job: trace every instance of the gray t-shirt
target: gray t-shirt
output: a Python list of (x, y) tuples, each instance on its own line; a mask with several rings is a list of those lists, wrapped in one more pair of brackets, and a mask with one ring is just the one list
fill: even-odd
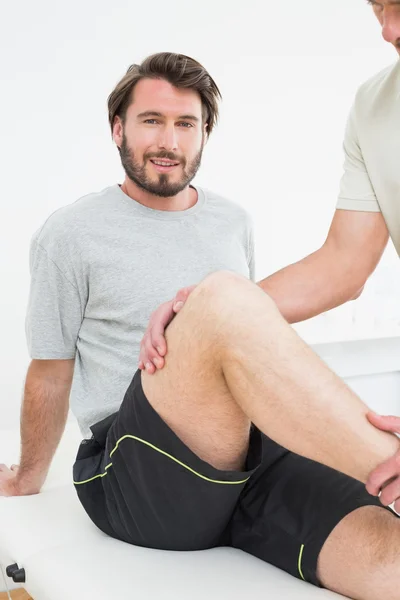
[(32, 239), (30, 256), (31, 284), (26, 322), (26, 331), (30, 356), (34, 359), (76, 359), (70, 400), (72, 410), (77, 419), (84, 437), (90, 437), (89, 426), (118, 410), (126, 390), (137, 368), (140, 343), (152, 312), (162, 303), (172, 298), (179, 288), (200, 282), (207, 274), (219, 270), (230, 270), (254, 280), (253, 243), (251, 220), (243, 208), (213, 193), (197, 187), (198, 202), (188, 210), (172, 212), (147, 208), (126, 195), (117, 184), (97, 193), (91, 194), (53, 213)]

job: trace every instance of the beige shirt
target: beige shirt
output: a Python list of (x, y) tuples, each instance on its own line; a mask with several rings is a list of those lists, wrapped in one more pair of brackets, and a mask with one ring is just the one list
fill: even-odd
[(344, 140), (345, 160), (344, 167), (345, 171), (341, 181), (341, 187), (337, 205), (338, 209), (375, 212), (382, 212), (398, 254), (400, 255), (400, 59), (396, 64), (379, 73), (361, 86), (357, 93), (348, 121)]

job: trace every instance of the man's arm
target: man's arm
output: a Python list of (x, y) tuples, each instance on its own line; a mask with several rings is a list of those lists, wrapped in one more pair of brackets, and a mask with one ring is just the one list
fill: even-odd
[(345, 210), (336, 210), (326, 241), (320, 249), (296, 263), (288, 266), (259, 282), (258, 285), (274, 300), (282, 314), (289, 323), (299, 322), (331, 309), (359, 296), (367, 280), (375, 269), (387, 244), (389, 235), (382, 213)]
[(39, 492), (46, 478), (53, 457), (63, 433), (68, 413), (69, 401), (69, 395), (73, 376), (74, 360), (32, 360), (28, 370), (21, 413), (21, 456), (19, 468), (14, 472), (0, 472), (0, 495), (26, 495), (35, 494)]

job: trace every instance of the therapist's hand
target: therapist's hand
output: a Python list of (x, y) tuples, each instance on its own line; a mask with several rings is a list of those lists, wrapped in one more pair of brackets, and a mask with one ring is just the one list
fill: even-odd
[(167, 345), (164, 334), (166, 328), (183, 306), (192, 291), (196, 288), (196, 284), (179, 290), (173, 300), (167, 302), (158, 307), (152, 314), (147, 329), (141, 342), (138, 368), (151, 374), (155, 373), (157, 369), (163, 369), (165, 362), (165, 356), (167, 352)]
[[(366, 486), (368, 492), (372, 495), (377, 496), (381, 493), (380, 500), (384, 506), (388, 506), (395, 502), (394, 507), (397, 513), (400, 513), (400, 449), (395, 455), (376, 468), (369, 476)], [(370, 423), (380, 430), (395, 433), (400, 433), (400, 417), (392, 416), (384, 416), (378, 415), (370, 411), (367, 416)]]

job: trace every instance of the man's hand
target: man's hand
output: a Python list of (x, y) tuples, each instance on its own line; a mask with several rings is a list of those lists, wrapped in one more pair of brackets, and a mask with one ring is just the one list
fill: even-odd
[(5, 464), (0, 464), (0, 496), (16, 496), (23, 495), (18, 484), (18, 465), (11, 465), (10, 469)]
[[(395, 502), (394, 507), (397, 513), (400, 513), (400, 449), (394, 456), (376, 468), (369, 476), (366, 486), (368, 492), (372, 495), (377, 496), (380, 494), (380, 501), (384, 506), (388, 506)], [(390, 416), (381, 416), (369, 411), (367, 417), (371, 424), (381, 430), (394, 433), (400, 433), (400, 417)]]
[(26, 481), (22, 481), (19, 465), (14, 464), (9, 468), (4, 464), (0, 464), (0, 496), (21, 496), (38, 494), (40, 491), (40, 486)]
[(181, 309), (189, 296), (196, 286), (194, 285), (179, 290), (174, 299), (163, 304), (153, 312), (150, 318), (149, 324), (140, 345), (139, 364), (139, 369), (144, 369), (151, 374), (155, 373), (157, 369), (162, 369), (165, 363), (164, 358), (167, 352), (167, 346), (164, 333), (167, 326)]

